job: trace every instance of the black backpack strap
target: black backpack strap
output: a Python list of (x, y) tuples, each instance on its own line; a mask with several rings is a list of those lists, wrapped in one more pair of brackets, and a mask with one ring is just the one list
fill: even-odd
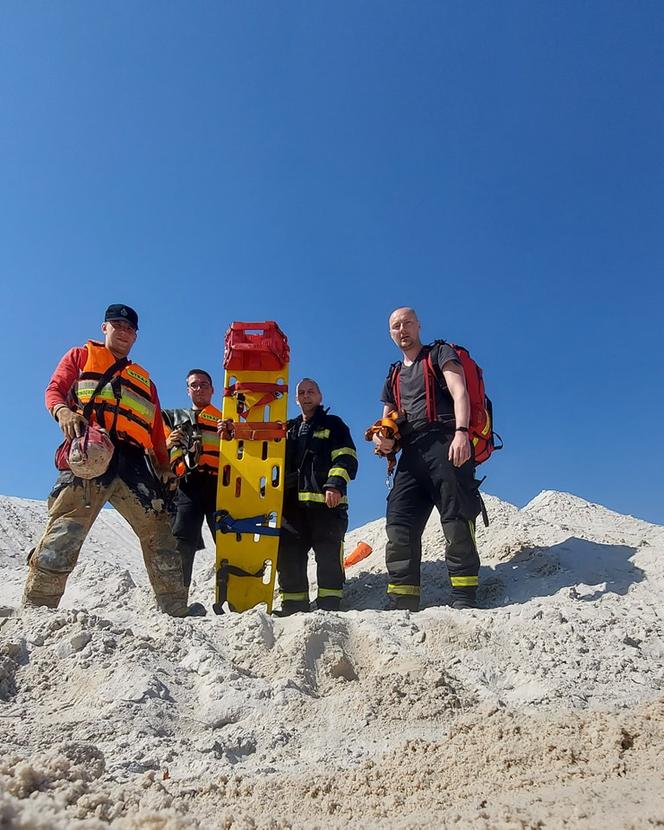
[[(88, 422), (95, 406), (94, 400), (104, 386), (117, 374), (122, 371), (129, 362), (128, 358), (124, 357), (118, 360), (105, 371), (100, 378), (95, 389), (86, 405), (84, 406), (82, 415)], [(103, 419), (99, 419), (100, 423), (103, 423)], [(116, 396), (117, 399), (117, 391)]]
[(402, 361), (396, 361), (390, 365), (387, 378), (389, 389), (396, 407), (398, 410), (400, 407), (400, 398), (399, 379), (402, 366)]

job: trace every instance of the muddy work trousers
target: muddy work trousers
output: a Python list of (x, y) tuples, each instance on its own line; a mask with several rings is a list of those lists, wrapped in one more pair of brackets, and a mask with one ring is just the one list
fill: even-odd
[(345, 579), (343, 565), (343, 543), (348, 524), (347, 508), (343, 506), (331, 509), (319, 504), (303, 506), (291, 499), (286, 503), (280, 536), (277, 567), (282, 605), (289, 603), (309, 603), (309, 587), (307, 573), (308, 552), (313, 548), (317, 565), (318, 599), (319, 608), (328, 607), (331, 611), (339, 607)]
[(475, 520), (481, 510), (481, 502), (472, 460), (457, 468), (447, 459), (451, 438), (436, 430), (430, 430), (412, 438), (403, 448), (387, 504), (386, 530), (388, 538), (386, 549), (386, 564), (389, 576), (388, 594), (398, 597), (412, 597), (416, 605), (420, 597), (421, 537), (434, 505), (439, 512), (446, 543), (446, 560), (453, 596), (475, 600), (480, 562), (475, 542)]
[(102, 476), (85, 483), (68, 471), (60, 473), (48, 500), (48, 522), (43, 535), (30, 555), (29, 571), (24, 590), (24, 605), (57, 607), (64, 592), (68, 576), (75, 567), (81, 547), (92, 525), (107, 501), (128, 521), (139, 539), (147, 572), (160, 609), (173, 616), (186, 615), (186, 591), (183, 583), (181, 559), (178, 553), (162, 497), (141, 453), (130, 453), (126, 455), (116, 449), (111, 468)]
[(174, 535), (177, 541), (177, 547), (182, 559), (184, 584), (188, 589), (191, 583), (195, 552), (204, 548), (204, 541), (201, 533), (203, 521), (206, 521), (214, 540), (215, 536), (215, 523), (217, 476), (203, 471), (192, 471), (181, 481), (175, 500), (175, 514), (172, 526)]

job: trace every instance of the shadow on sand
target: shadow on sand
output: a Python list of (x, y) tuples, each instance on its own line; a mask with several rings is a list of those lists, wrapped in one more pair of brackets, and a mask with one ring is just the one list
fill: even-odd
[[(608, 593), (625, 595), (631, 586), (643, 580), (645, 572), (630, 561), (636, 552), (635, 548), (623, 545), (600, 544), (571, 536), (565, 541), (549, 547), (522, 547), (508, 560), (492, 566), (481, 566), (478, 601), (480, 608), (492, 608), (524, 603), (536, 597), (552, 596), (565, 588), (573, 589), (576, 600), (593, 601)], [(351, 610), (382, 609), (386, 607), (387, 574), (361, 573), (348, 579), (344, 593), (344, 605)], [(426, 561), (422, 563), (422, 607), (446, 605), (451, 600), (447, 569), (441, 557), (441, 561)]]

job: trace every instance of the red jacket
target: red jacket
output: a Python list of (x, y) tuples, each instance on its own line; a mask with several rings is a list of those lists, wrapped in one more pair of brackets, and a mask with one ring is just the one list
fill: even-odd
[[(58, 364), (47, 386), (45, 394), (45, 404), (50, 413), (57, 404), (64, 404), (70, 406), (71, 402), (69, 398), (70, 392), (77, 380), (87, 361), (87, 346), (71, 348), (62, 358)], [(157, 389), (151, 380), (151, 399), (155, 409), (155, 415), (151, 433), (153, 446), (158, 463), (166, 467), (169, 462), (169, 456), (166, 447), (160, 405)]]

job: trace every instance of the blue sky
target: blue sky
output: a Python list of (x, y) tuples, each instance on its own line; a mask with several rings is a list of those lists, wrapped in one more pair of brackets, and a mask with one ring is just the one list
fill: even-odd
[(4, 441), (0, 494), (45, 498), (53, 481), (52, 455), (60, 432), (43, 407), (43, 390), (58, 359), (71, 346), (98, 335), (104, 307), (111, 302), (130, 303), (142, 317), (140, 335), (132, 356), (150, 370), (166, 407), (185, 403), (183, 376), (191, 365), (209, 367), (220, 389), (224, 331), (231, 320), (278, 320), (292, 347), (292, 378), (317, 377), (328, 404), (350, 424), (361, 451), (359, 479), (351, 491), (351, 525), (378, 518), (385, 508), (384, 467), (362, 440), (363, 429), (380, 414), (379, 393), (388, 365), (399, 356), (387, 333), (387, 316), (395, 306), (413, 305), (420, 313), (425, 339), (441, 337), (465, 344), (483, 367), (505, 449), (481, 468), (486, 490), (521, 506), (543, 489), (565, 490), (652, 521), (663, 522), (661, 413), (664, 409), (661, 333), (664, 253), (664, 6), (659, 2), (282, 2), (14, 2), (0, 11), (0, 263), (4, 300), (1, 428)]

